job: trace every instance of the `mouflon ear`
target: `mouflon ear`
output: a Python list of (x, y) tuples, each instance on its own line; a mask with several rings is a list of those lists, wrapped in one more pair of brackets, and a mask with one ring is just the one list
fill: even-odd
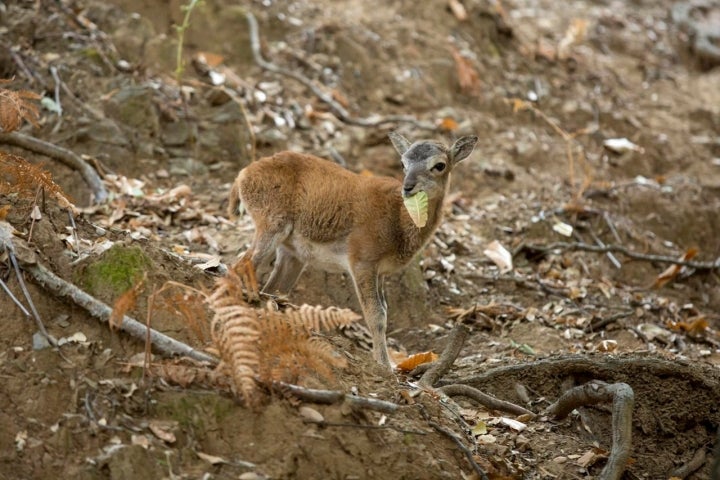
[(455, 142), (450, 149), (449, 156), (453, 163), (458, 163), (470, 155), (478, 141), (478, 137), (474, 135), (470, 136), (464, 136), (455, 141)]
[(390, 132), (388, 135), (393, 145), (396, 150), (401, 156), (410, 148), (411, 144), (407, 139), (400, 134), (396, 132)]

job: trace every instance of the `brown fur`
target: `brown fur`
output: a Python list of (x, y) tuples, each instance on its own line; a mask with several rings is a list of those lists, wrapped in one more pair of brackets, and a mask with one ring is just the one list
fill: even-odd
[[(402, 156), (406, 172), (404, 183), (392, 178), (362, 176), (315, 156), (293, 152), (281, 152), (253, 163), (240, 172), (230, 190), (229, 213), (235, 215), (241, 202), (254, 221), (256, 231), (248, 254), (256, 268), (276, 256), (275, 266), (264, 288), (267, 293), (289, 293), (307, 263), (329, 271), (345, 271), (351, 275), (367, 322), (373, 337), (375, 359), (389, 367), (385, 336), (386, 310), (381, 278), (404, 267), (427, 242), (441, 221), (443, 200), (449, 184), (450, 171), (457, 162), (468, 156), (477, 141), (477, 137), (463, 137), (449, 149), (430, 141), (411, 144), (398, 134), (390, 134), (394, 145)], [(425, 189), (429, 198), (428, 223), (422, 228), (415, 227), (403, 203), (403, 188), (408, 194)], [(438, 162), (447, 166), (442, 172), (432, 168)]]

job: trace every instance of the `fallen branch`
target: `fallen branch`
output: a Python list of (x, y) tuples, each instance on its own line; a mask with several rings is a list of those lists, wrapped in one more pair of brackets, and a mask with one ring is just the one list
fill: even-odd
[(630, 455), (632, 440), (632, 412), (634, 404), (634, 393), (631, 387), (624, 383), (609, 384), (598, 381), (593, 381), (584, 385), (576, 387), (566, 392), (554, 403), (547, 408), (546, 412), (556, 419), (563, 419), (577, 407), (612, 402), (612, 434), (613, 438), (610, 456), (606, 465), (598, 477), (601, 480), (620, 480), (624, 471)]
[(282, 67), (264, 59), (261, 52), (258, 23), (255, 17), (251, 12), (247, 12), (246, 16), (248, 23), (252, 55), (256, 63), (263, 69), (294, 79), (308, 88), (322, 101), (328, 105), (335, 116), (343, 122), (352, 125), (367, 127), (375, 127), (390, 123), (409, 123), (420, 129), (433, 131), (437, 130), (436, 125), (419, 121), (413, 117), (401, 115), (379, 116), (379, 115), (363, 118), (354, 117), (329, 94), (325, 92), (312, 81), (296, 71)]
[(636, 252), (620, 245), (606, 244), (602, 246), (598, 245), (593, 245), (581, 242), (556, 242), (544, 245), (528, 244), (521, 245), (513, 254), (514, 257), (519, 253), (526, 250), (547, 253), (557, 250), (582, 251), (601, 253), (615, 252), (620, 253), (632, 259), (677, 265), (692, 268), (698, 270), (713, 270), (720, 269), (720, 258), (710, 262), (704, 262), (689, 260), (681, 260), (679, 255), (674, 257), (652, 254), (647, 254)]
[(432, 364), (419, 380), (419, 384), (428, 387), (433, 387), (436, 382), (445, 375), (455, 361), (459, 354), (466, 339), (469, 334), (468, 328), (462, 323), (458, 322), (448, 336), (448, 344), (438, 360)]
[[(339, 391), (312, 389), (303, 387), (296, 385), (278, 381), (269, 382), (269, 387), (281, 393), (288, 393), (297, 398), (304, 401), (323, 404), (332, 404), (346, 402), (354, 409), (370, 409), (379, 411), (385, 413), (393, 413), (400, 407), (397, 404), (382, 400), (352, 395)], [(263, 381), (259, 383), (265, 384)]]
[(98, 173), (86, 162), (82, 158), (72, 151), (42, 140), (16, 132), (0, 133), (0, 143), (16, 146), (35, 153), (43, 155), (57, 160), (63, 163), (67, 166), (79, 172), (92, 191), (95, 203), (102, 203), (107, 200), (108, 194), (106, 189)]
[(459, 396), (464, 396), (473, 400), (490, 409), (494, 410), (507, 412), (516, 415), (530, 415), (535, 418), (535, 413), (518, 405), (505, 401), (496, 398), (468, 385), (458, 384), (454, 384), (441, 387), (436, 390), (450, 397)]
[[(0, 220), (0, 252), (7, 250), (13, 252), (22, 270), (29, 274), (34, 280), (58, 297), (67, 297), (83, 308), (91, 315), (104, 322), (108, 322), (112, 308), (88, 294), (74, 285), (62, 279), (38, 263), (34, 252), (24, 240), (12, 236), (13, 227), (8, 223)], [(149, 330), (151, 342), (158, 352), (167, 355), (179, 355), (184, 356), (213, 365), (218, 363), (217, 359), (209, 355), (194, 349), (188, 345), (152, 329), (148, 329), (141, 323), (125, 315), (119, 329), (142, 341), (146, 341), (146, 336)]]

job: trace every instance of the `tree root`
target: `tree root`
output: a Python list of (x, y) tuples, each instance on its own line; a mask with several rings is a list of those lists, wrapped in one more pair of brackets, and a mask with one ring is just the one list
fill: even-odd
[(289, 394), (301, 400), (309, 402), (324, 404), (332, 404), (346, 402), (354, 409), (367, 409), (376, 410), (385, 413), (393, 413), (399, 408), (398, 404), (382, 400), (371, 398), (352, 395), (339, 391), (312, 389), (303, 387), (296, 385), (278, 381), (273, 381), (268, 384), (271, 389), (283, 394)]
[[(706, 452), (705, 447), (701, 447), (696, 451), (691, 460), (676, 469), (671, 473), (670, 477), (682, 479), (686, 478), (703, 466), (706, 460)], [(710, 477), (714, 479), (719, 478), (716, 476)]]
[(468, 385), (458, 384), (454, 384), (441, 387), (436, 390), (450, 397), (459, 396), (464, 396), (469, 398), (490, 409), (494, 410), (507, 412), (516, 415), (526, 415), (537, 416), (534, 412), (512, 403), (498, 399), (479, 390)]
[(632, 412), (634, 404), (634, 394), (632, 388), (624, 383), (609, 384), (599, 381), (593, 381), (584, 385), (573, 388), (565, 393), (554, 403), (547, 408), (546, 412), (557, 419), (563, 419), (573, 410), (578, 407), (604, 403), (612, 401), (612, 425), (613, 439), (611, 451), (607, 464), (599, 476), (599, 480), (620, 480), (630, 455), (632, 435)]
[(63, 163), (67, 166), (79, 172), (92, 191), (94, 198), (94, 203), (104, 203), (108, 197), (107, 191), (98, 173), (86, 162), (82, 158), (72, 151), (42, 140), (16, 132), (0, 133), (0, 143), (16, 146), (32, 152), (47, 156)]
[(420, 386), (433, 387), (437, 381), (444, 376), (451, 367), (457, 358), (463, 345), (469, 334), (469, 329), (463, 323), (458, 322), (449, 335), (447, 345), (445, 349), (438, 360), (430, 365), (428, 369), (423, 375), (419, 381)]
[(594, 358), (583, 355), (572, 355), (560, 358), (548, 358), (520, 364), (497, 367), (481, 373), (463, 377), (459, 372), (454, 372), (453, 379), (440, 382), (441, 385), (460, 383), (476, 386), (485, 384), (499, 377), (535, 376), (540, 375), (547, 377), (558, 377), (582, 374), (601, 379), (611, 379), (617, 377), (620, 372), (627, 372), (640, 369), (648, 374), (660, 377), (679, 377), (704, 386), (712, 391), (720, 391), (720, 385), (689, 368), (690, 363), (682, 360), (667, 360), (660, 358), (609, 357), (605, 356)]

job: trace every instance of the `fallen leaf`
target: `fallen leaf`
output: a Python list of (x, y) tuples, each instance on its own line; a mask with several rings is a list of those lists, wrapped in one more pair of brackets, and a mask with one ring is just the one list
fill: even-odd
[(403, 361), (399, 363), (396, 367), (399, 371), (404, 372), (409, 372), (415, 369), (419, 365), (435, 361), (438, 357), (438, 355), (432, 352), (428, 351), (429, 352), (423, 352), (412, 355)]
[(404, 204), (413, 222), (419, 229), (426, 225), (428, 218), (428, 197), (426, 192), (421, 191), (409, 197), (404, 197)]
[(438, 121), (438, 128), (443, 131), (450, 132), (457, 130), (459, 127), (457, 121), (450, 117), (445, 117)]
[(474, 436), (478, 436), (487, 434), (487, 427), (486, 423), (482, 421), (478, 421), (474, 427), (472, 428), (471, 432)]
[(322, 414), (316, 410), (310, 407), (302, 406), (299, 410), (300, 415), (307, 421), (311, 423), (324, 423), (324, 418)]
[(504, 425), (518, 432), (524, 431), (528, 426), (524, 423), (510, 418), (504, 417), (500, 417), (500, 424)]
[(501, 273), (505, 273), (513, 269), (512, 254), (501, 244), (496, 240), (489, 244), (483, 252), (487, 256), (499, 267)]
[(570, 47), (575, 44), (582, 42), (586, 36), (587, 32), (588, 20), (576, 18), (571, 21), (563, 37), (558, 44), (557, 55), (559, 59), (564, 59), (568, 57)]
[(607, 139), (603, 142), (603, 146), (612, 151), (616, 153), (623, 153), (629, 151), (635, 151), (640, 153), (644, 153), (644, 149), (626, 138), (611, 138)]
[(557, 221), (552, 228), (555, 232), (567, 237), (571, 237), (573, 233), (573, 227), (565, 222)]
[(480, 81), (478, 72), (474, 68), (470, 59), (462, 55), (457, 49), (453, 48), (451, 53), (455, 62), (459, 85), (462, 92), (467, 95), (476, 96), (480, 93)]
[(228, 461), (221, 457), (204, 453), (199, 451), (195, 451), (196, 455), (201, 459), (213, 465), (228, 463)]
[(458, 21), (463, 21), (467, 20), (468, 15), (466, 10), (463, 4), (458, 0), (448, 0), (448, 5), (451, 11)]
[(174, 422), (161, 421), (155, 420), (150, 420), (148, 427), (153, 434), (158, 438), (163, 441), (170, 444), (174, 443), (176, 440), (176, 436), (169, 430), (177, 426)]
[[(684, 267), (680, 265), (674, 264), (658, 275), (653, 285), (653, 288), (661, 288), (676, 277), (681, 272)], [(690, 248), (677, 260), (684, 262), (688, 261), (695, 257), (699, 251), (697, 248)]]

